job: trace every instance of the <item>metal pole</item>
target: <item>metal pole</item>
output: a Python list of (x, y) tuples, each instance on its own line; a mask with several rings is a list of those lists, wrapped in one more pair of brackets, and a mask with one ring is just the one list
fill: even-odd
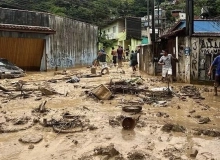
[(189, 36), (189, 0), (186, 0), (186, 12), (185, 10), (186, 14), (186, 35)]
[(151, 8), (152, 12), (152, 40), (151, 38), (153, 44), (155, 41), (155, 17), (154, 4), (154, 0), (152, 0)]

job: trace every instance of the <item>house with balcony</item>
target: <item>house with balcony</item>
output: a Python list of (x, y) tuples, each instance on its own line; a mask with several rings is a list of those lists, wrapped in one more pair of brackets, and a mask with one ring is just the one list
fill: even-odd
[(115, 40), (115, 42), (113, 46), (106, 48), (106, 52), (110, 55), (111, 51), (111, 47), (114, 47), (116, 50), (119, 45), (123, 47), (123, 49), (127, 49), (131, 51), (132, 50), (136, 50), (137, 46), (141, 44), (141, 18), (133, 17), (125, 17), (123, 18), (119, 18), (107, 24), (105, 27), (101, 28), (101, 34), (105, 36), (107, 40), (108, 39), (111, 40)]
[[(142, 34), (141, 32), (142, 38), (142, 45), (151, 44), (151, 38), (153, 34), (152, 25), (152, 15), (148, 15), (141, 18), (142, 30)], [(155, 28), (155, 36), (158, 37), (159, 37), (160, 33), (164, 30), (166, 26), (165, 25), (166, 18), (165, 14), (166, 12), (160, 8), (155, 8), (158, 6), (155, 6), (154, 14)]]

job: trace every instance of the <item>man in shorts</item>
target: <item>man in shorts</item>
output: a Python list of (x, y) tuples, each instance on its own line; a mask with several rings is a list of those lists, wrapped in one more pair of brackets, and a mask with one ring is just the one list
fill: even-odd
[(214, 88), (214, 93), (215, 91), (214, 95), (217, 96), (217, 87), (219, 86), (220, 82), (220, 55), (218, 55), (214, 60), (211, 65), (209, 69), (208, 75), (210, 76), (212, 71), (215, 65), (216, 67), (215, 77)]
[(162, 53), (163, 55), (159, 60), (158, 64), (161, 65), (162, 65), (162, 79), (163, 81), (165, 77), (169, 76), (169, 77), (172, 83), (172, 67), (171, 60), (174, 59), (175, 61), (179, 61), (170, 54), (168, 54), (167, 50), (162, 50)]

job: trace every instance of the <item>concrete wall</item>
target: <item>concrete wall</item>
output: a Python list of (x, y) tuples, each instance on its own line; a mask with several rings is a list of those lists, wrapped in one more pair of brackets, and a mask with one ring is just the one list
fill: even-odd
[(92, 64), (92, 62), (97, 56), (97, 43), (98, 31), (98, 27), (83, 22), (77, 21), (67, 18), (59, 17), (54, 15), (50, 15), (49, 18), (50, 25), (49, 27), (54, 29), (56, 30), (56, 34), (50, 36), (49, 40), (50, 46), (46, 52), (47, 58), (47, 63), (48, 69), (54, 68), (56, 65), (61, 68), (71, 67), (76, 66), (88, 65)]
[(192, 81), (209, 81), (214, 79), (214, 72), (213, 70), (213, 75), (210, 77), (207, 75), (209, 67), (214, 59), (220, 52), (220, 37), (193, 37), (191, 41), (191, 77)]
[(152, 45), (143, 45), (145, 46), (140, 46), (139, 62), (139, 70), (145, 73), (150, 75), (154, 75), (155, 71), (154, 72), (155, 66), (154, 68), (153, 58)]

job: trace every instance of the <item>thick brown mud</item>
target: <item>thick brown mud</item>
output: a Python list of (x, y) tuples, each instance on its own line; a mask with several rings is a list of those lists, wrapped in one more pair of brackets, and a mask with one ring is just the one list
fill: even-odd
[[(192, 85), (180, 83), (175, 83), (170, 84), (173, 93), (168, 94), (167, 90), (157, 90), (163, 87), (167, 88), (167, 84), (160, 81), (160, 77), (153, 77), (137, 72), (134, 75), (127, 63), (122, 69), (110, 68), (109, 73), (101, 76), (93, 77), (84, 75), (90, 75), (90, 68), (77, 68), (54, 74), (54, 71), (47, 72), (29, 73), (24, 77), (16, 79), (6, 79), (0, 80), (0, 85), (7, 89), (7, 92), (0, 90), (0, 159), (5, 160), (23, 160), (27, 159), (36, 160), (40, 159), (49, 160), (53, 159), (82, 160), (111, 160), (118, 159), (132, 160), (181, 159), (185, 160), (192, 159), (206, 160), (207, 159), (220, 159), (220, 150), (218, 149), (220, 144), (220, 96), (213, 96), (212, 87), (210, 86)], [(108, 100), (101, 100), (94, 96), (91, 91), (100, 84), (104, 84), (107, 88), (112, 89), (112, 97)], [(131, 117), (135, 122), (135, 126), (133, 130), (129, 130), (123, 129), (122, 123), (125, 117)], [(23, 92), (16, 90), (16, 85), (19, 80), (24, 81)], [(136, 111), (131, 107), (130, 110), (123, 110), (124, 106), (142, 106), (141, 110)], [(74, 76), (78, 77), (81, 81), (72, 83), (66, 83)], [(113, 88), (118, 83), (121, 87)], [(97, 72), (102, 71), (98, 67)], [(120, 82), (126, 82), (124, 85)], [(108, 86), (111, 82), (112, 86)]]

